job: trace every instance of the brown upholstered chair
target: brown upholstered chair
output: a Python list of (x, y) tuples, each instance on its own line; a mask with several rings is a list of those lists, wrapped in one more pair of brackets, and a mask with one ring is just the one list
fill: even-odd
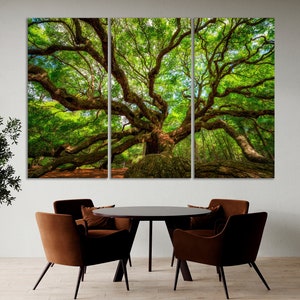
[(219, 278), (223, 283), (227, 299), (229, 299), (228, 291), (225, 278), (224, 267), (246, 264), (250, 264), (257, 273), (269, 291), (269, 286), (260, 272), (255, 262), (260, 245), (267, 217), (267, 212), (254, 213), (230, 216), (221, 232), (213, 236), (203, 236), (198, 234), (197, 231), (176, 229), (173, 236), (173, 242), (175, 254), (177, 261), (174, 290), (176, 290), (180, 265), (182, 260), (195, 262), (209, 265), (216, 266), (219, 274)]
[(79, 273), (74, 298), (76, 299), (80, 283), (83, 279), (86, 266), (100, 264), (117, 260), (121, 260), (124, 273), (127, 290), (129, 289), (126, 266), (125, 262), (128, 258), (130, 246), (129, 245), (129, 232), (126, 230), (119, 231), (108, 235), (96, 238), (87, 236), (79, 231), (74, 219), (71, 215), (36, 212), (36, 218), (46, 258), (48, 262), (43, 272), (39, 278), (33, 289), (35, 290), (38, 285), (51, 265), (56, 264), (79, 267)]
[[(87, 235), (91, 237), (99, 237), (112, 234), (120, 230), (130, 230), (131, 223), (130, 219), (126, 218), (110, 218), (95, 216), (88, 211), (89, 215), (85, 219), (82, 213), (82, 207), (89, 208), (95, 208), (93, 201), (90, 199), (63, 199), (54, 201), (53, 205), (55, 213), (60, 214), (68, 214), (72, 215), (78, 226), (83, 226)], [(98, 219), (102, 219), (102, 220), (98, 226), (90, 227), (88, 220), (92, 223)], [(129, 265), (132, 266), (131, 259), (129, 255)], [(115, 207), (112, 204), (111, 207)]]
[[(212, 211), (209, 215), (205, 215), (197, 217), (190, 217), (190, 223), (189, 228), (182, 228), (180, 229), (194, 230), (198, 230), (199, 235), (209, 236), (214, 235), (216, 231), (220, 231), (225, 224), (228, 218), (233, 215), (243, 214), (247, 214), (249, 209), (249, 202), (245, 200), (229, 199), (212, 199), (209, 204), (208, 209), (211, 209)], [(171, 264), (172, 267), (174, 263), (174, 252), (173, 254)], [(189, 205), (191, 207), (199, 207), (201, 206)]]

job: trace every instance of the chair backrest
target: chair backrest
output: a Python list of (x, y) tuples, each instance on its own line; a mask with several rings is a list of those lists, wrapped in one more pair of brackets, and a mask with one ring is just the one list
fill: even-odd
[(257, 256), (261, 241), (265, 225), (267, 218), (267, 212), (259, 212), (257, 213), (252, 213), (240, 215), (234, 215), (229, 218), (223, 230), (220, 234), (223, 235), (221, 254), (222, 258), (221, 257), (222, 265), (225, 266), (236, 265), (243, 264), (255, 261)]
[(94, 206), (93, 201), (90, 199), (69, 199), (65, 200), (56, 200), (53, 204), (54, 208), (54, 212), (58, 214), (67, 214), (72, 215), (75, 220), (83, 218), (82, 217), (81, 206), (92, 207)]
[(221, 199), (212, 199), (209, 204), (209, 207), (218, 206), (216, 205), (221, 205), (224, 211), (226, 219), (227, 219), (231, 216), (239, 214), (247, 214), (248, 212), (249, 206), (249, 202), (245, 200), (222, 199)]
[(81, 249), (81, 245), (80, 236), (77, 230), (76, 225), (71, 215), (58, 214), (41, 212), (36, 212), (36, 218), (45, 254), (48, 261), (57, 264), (67, 265), (74, 266), (83, 266), (83, 261)]

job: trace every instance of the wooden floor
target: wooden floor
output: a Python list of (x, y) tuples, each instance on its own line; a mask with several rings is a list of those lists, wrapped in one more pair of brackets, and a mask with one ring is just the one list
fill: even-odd
[[(152, 272), (148, 272), (147, 258), (132, 258), (133, 266), (128, 268), (130, 291), (127, 291), (124, 282), (113, 283), (112, 280), (116, 266), (116, 262), (89, 267), (85, 279), (81, 284), (77, 299), (166, 299), (170, 300), (205, 299), (226, 299), (222, 283), (218, 281), (215, 268), (189, 262), (190, 269), (193, 277), (193, 282), (185, 282), (180, 275), (177, 290), (173, 289), (175, 267), (170, 267), (170, 258), (153, 258)], [(35, 283), (46, 263), (43, 258), (0, 258), (0, 300), (21, 300), (60, 300), (73, 299), (75, 284), (78, 272), (77, 268), (56, 265), (48, 271), (36, 290), (32, 290)], [(225, 268), (230, 299), (281, 299), (300, 299), (300, 257), (298, 258), (261, 258), (257, 260), (257, 264), (271, 288), (270, 292), (266, 289), (253, 269), (247, 265)]]

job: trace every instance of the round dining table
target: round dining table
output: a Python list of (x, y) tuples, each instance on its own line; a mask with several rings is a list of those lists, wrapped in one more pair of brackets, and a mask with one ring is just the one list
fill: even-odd
[[(127, 206), (125, 207), (119, 207), (99, 208), (92, 211), (96, 215), (113, 218), (127, 218), (131, 219), (131, 225), (129, 230), (130, 234), (130, 249), (132, 247), (139, 224), (140, 221), (149, 221), (149, 257), (148, 270), (152, 271), (152, 221), (164, 221), (167, 227), (170, 238), (172, 242), (173, 231), (177, 228), (180, 228), (178, 224), (182, 224), (191, 217), (195, 217), (210, 213), (211, 211), (207, 209), (176, 206)], [(184, 280), (191, 281), (192, 279), (188, 266), (186, 262), (181, 262), (181, 270)], [(115, 274), (114, 281), (121, 281), (123, 276), (123, 270), (121, 264), (119, 263)]]

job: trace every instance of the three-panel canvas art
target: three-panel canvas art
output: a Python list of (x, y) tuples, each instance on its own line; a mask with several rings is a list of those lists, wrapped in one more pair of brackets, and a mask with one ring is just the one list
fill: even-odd
[(28, 22), (28, 178), (238, 178), (274, 178), (274, 137), (275, 27), (274, 18), (62, 18), (30, 18)]

